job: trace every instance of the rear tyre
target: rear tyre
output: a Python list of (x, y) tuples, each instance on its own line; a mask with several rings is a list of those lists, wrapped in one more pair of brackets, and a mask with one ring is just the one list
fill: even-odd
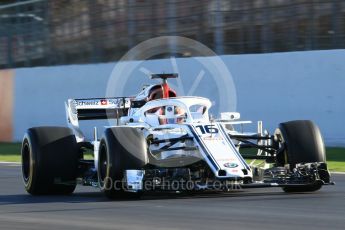
[(38, 127), (28, 129), (23, 139), (21, 152), (22, 162), (22, 176), (25, 188), (27, 192), (33, 195), (64, 195), (71, 194), (75, 190), (78, 164), (78, 149), (75, 137), (73, 133), (70, 129), (63, 127)]
[(147, 154), (147, 144), (144, 137), (136, 128), (126, 127), (115, 127), (106, 129), (103, 137), (100, 142), (98, 164), (98, 175), (99, 185), (104, 193), (109, 199), (132, 198), (139, 198), (142, 194), (142, 192), (138, 192), (134, 193), (125, 191), (123, 184), (124, 172), (130, 169), (141, 169), (148, 163)]
[[(312, 121), (306, 120), (299, 120), (295, 121), (292, 121), (281, 123), (275, 133), (281, 143), (285, 145), (285, 151), (280, 153), (277, 157), (280, 165), (288, 164), (291, 169), (295, 168), (296, 164), (305, 163), (326, 162), (324, 142), (319, 129)], [(310, 192), (319, 190), (323, 185), (318, 183), (316, 184), (294, 187), (285, 187), (282, 189), (286, 192)], [(327, 182), (330, 179), (325, 177), (327, 177), (327, 173), (322, 176), (325, 178), (319, 178)], [(326, 167), (325, 170), (327, 170), (326, 164), (322, 164)]]

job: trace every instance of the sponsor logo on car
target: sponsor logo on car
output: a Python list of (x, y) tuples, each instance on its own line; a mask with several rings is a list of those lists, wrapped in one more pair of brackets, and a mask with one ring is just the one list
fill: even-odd
[(208, 137), (203, 137), (203, 140), (210, 141), (219, 141), (224, 139), (222, 137), (210, 136), (206, 136)]
[(97, 100), (86, 100), (84, 101), (75, 101), (77, 102), (77, 106), (81, 106), (94, 105), (99, 105), (99, 101)]
[(224, 163), (224, 167), (230, 168), (234, 168), (238, 167), (238, 164), (236, 163)]

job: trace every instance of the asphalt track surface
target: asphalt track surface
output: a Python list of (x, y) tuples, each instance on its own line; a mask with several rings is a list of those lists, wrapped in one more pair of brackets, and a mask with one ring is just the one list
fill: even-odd
[(108, 201), (97, 189), (86, 187), (79, 187), (72, 196), (52, 196), (34, 197), (26, 194), (22, 185), (20, 167), (14, 165), (0, 164), (0, 229), (32, 229), (36, 230), (77, 229), (175, 229), (271, 229), (277, 230), (290, 229), (345, 229), (345, 175), (334, 174), (333, 179), (337, 184), (333, 186), (325, 186), (320, 191), (313, 193), (287, 194), (282, 192), (280, 188), (268, 189), (253, 189), (239, 192), (223, 193), (200, 194), (191, 196), (170, 194), (147, 194), (140, 200)]

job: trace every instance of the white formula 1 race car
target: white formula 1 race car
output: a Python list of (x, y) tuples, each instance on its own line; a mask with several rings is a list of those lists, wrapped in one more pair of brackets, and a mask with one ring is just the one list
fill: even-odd
[[(178, 74), (155, 74), (151, 77), (162, 79), (162, 83), (145, 87), (136, 97), (77, 99), (69, 99), (66, 103), (66, 113), (69, 127), (37, 127), (28, 129), (22, 142), (22, 174), (26, 191), (32, 195), (49, 194), (71, 194), (75, 189), (77, 184), (98, 187), (111, 199), (123, 197), (139, 197), (144, 191), (194, 191), (215, 190), (228, 191), (234, 189), (273, 187), (280, 187), (286, 192), (309, 192), (318, 190), (324, 185), (332, 184), (326, 163), (324, 143), (318, 127), (312, 121), (300, 120), (281, 123), (273, 134), (263, 131), (262, 123), (258, 121), (258, 132), (246, 133), (234, 128), (250, 122), (240, 120), (239, 112), (222, 112), (218, 119), (211, 119), (208, 112), (211, 106), (210, 100), (200, 97), (180, 97), (167, 83), (167, 78), (176, 78)], [(111, 119), (115, 125), (106, 127), (102, 137), (98, 139), (98, 130), (94, 127), (94, 139), (88, 141), (79, 127), (79, 120), (94, 120), (97, 119)], [(84, 157), (86, 151), (93, 151), (93, 159)]]

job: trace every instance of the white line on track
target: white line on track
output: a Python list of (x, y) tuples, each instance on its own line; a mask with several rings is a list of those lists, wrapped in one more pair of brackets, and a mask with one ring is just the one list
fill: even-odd
[(340, 174), (345, 175), (345, 172), (329, 172), (332, 174)]
[(19, 166), (22, 164), (19, 162), (0, 162), (0, 165), (13, 166)]

